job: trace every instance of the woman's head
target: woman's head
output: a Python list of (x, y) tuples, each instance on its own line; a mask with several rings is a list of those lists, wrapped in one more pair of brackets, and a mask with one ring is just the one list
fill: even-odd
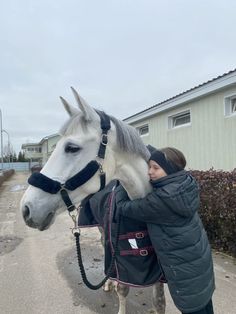
[(184, 169), (186, 165), (186, 160), (182, 152), (175, 148), (171, 147), (167, 147), (162, 149), (153, 151), (149, 160), (149, 170), (148, 174), (149, 174), (151, 181), (156, 180), (167, 175), (172, 174), (179, 171)]

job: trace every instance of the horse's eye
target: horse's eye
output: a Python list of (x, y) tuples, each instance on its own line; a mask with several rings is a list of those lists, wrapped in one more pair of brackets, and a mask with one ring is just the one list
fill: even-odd
[(70, 143), (68, 143), (65, 147), (65, 152), (68, 153), (75, 153), (81, 150), (82, 149), (78, 146), (74, 144)]

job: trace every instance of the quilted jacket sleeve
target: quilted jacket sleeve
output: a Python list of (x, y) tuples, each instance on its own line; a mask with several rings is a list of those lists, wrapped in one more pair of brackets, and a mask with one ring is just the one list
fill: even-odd
[(128, 196), (126, 192), (122, 186), (117, 188), (116, 194), (117, 192), (116, 198), (117, 212), (122, 215), (131, 218), (139, 220), (147, 223), (160, 224), (172, 225), (173, 223), (178, 224), (183, 223), (183, 219), (188, 219), (193, 216), (194, 212), (198, 209), (198, 202), (196, 202), (196, 205), (191, 202), (189, 205), (186, 198), (186, 193), (184, 194), (180, 193), (172, 194), (167, 193), (163, 190), (155, 189), (145, 197), (141, 199), (129, 200)]
[(162, 224), (170, 224), (174, 223), (178, 219), (178, 215), (172, 208), (171, 204), (168, 204), (168, 199), (161, 199), (158, 195), (154, 190), (150, 193), (143, 199), (129, 200), (128, 196), (126, 192), (122, 186), (118, 186), (116, 193), (117, 216), (119, 214), (127, 217), (142, 221), (147, 223)]

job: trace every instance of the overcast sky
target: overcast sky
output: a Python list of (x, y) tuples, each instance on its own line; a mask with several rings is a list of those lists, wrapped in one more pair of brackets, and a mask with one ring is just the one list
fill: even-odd
[[(75, 102), (69, 87), (74, 86), (91, 105), (121, 119), (125, 118), (217, 76), (236, 68), (236, 42), (235, 38), (236, 22), (236, 0), (230, 0), (107, 0), (19, 0), (1, 1), (0, 12), (0, 106), (3, 118), (3, 127), (9, 134), (16, 153), (20, 150), (21, 144), (29, 142), (38, 142), (45, 136), (56, 133), (68, 117), (58, 97), (63, 96), (72, 103)], [(5, 144), (8, 136), (3, 134)]]

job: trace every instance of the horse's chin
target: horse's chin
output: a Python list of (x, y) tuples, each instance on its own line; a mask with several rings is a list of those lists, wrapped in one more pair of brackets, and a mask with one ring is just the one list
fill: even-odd
[(43, 231), (49, 229), (49, 228), (53, 223), (55, 220), (55, 214), (51, 212), (51, 213), (48, 214), (48, 215), (41, 225), (37, 226), (37, 227), (39, 231)]
[(49, 228), (53, 223), (55, 220), (55, 214), (53, 213), (49, 213), (45, 220), (40, 224), (35, 223), (32, 219), (27, 219), (29, 220), (25, 221), (28, 227), (35, 229), (39, 229), (37, 230), (42, 231), (49, 229)]

